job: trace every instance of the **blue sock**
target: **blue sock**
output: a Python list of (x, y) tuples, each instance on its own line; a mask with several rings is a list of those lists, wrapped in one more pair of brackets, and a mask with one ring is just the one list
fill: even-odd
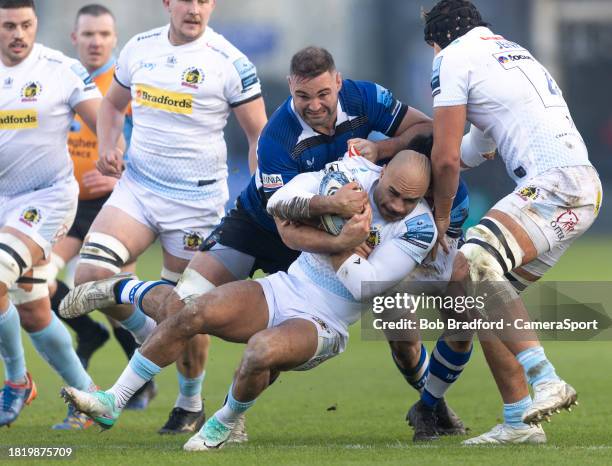
[(429, 357), (425, 346), (421, 343), (421, 348), (419, 360), (414, 368), (408, 369), (402, 368), (399, 364), (395, 356), (392, 351), (392, 358), (398, 370), (409, 384), (416, 390), (420, 392), (425, 385), (429, 372)]
[(227, 426), (233, 426), (239, 416), (251, 407), (255, 403), (255, 399), (250, 401), (242, 402), (235, 399), (233, 395), (233, 383), (229, 390), (223, 407), (214, 414), (218, 421)]
[(453, 351), (443, 338), (440, 338), (430, 358), (429, 369), (429, 374), (423, 391), (421, 395), (421, 400), (428, 406), (433, 408), (458, 378), (469, 360), (471, 355), (472, 349), (465, 353)]
[(140, 353), (140, 350), (136, 350), (129, 362), (129, 365), (136, 374), (143, 379), (147, 381), (150, 380), (161, 371), (160, 367), (148, 359)]
[(94, 385), (92, 380), (81, 364), (72, 345), (72, 340), (68, 331), (53, 312), (51, 322), (47, 327), (37, 332), (28, 333), (34, 346), (39, 353), (63, 379), (69, 385), (83, 391), (87, 391)]
[(119, 322), (122, 326), (133, 333), (137, 332), (145, 325), (147, 316), (139, 308), (135, 308), (133, 313), (126, 319)]
[(529, 395), (515, 403), (505, 404), (503, 409), (504, 423), (514, 427), (525, 427), (528, 425), (522, 422), (522, 414), (531, 406), (532, 402), (531, 398)]
[(199, 376), (195, 378), (188, 378), (179, 372), (177, 372), (178, 376), (179, 384), (179, 390), (181, 394), (188, 397), (190, 396), (201, 395), (202, 387), (205, 376), (205, 371)]
[(25, 379), (26, 371), (24, 353), (21, 337), (21, 331), (19, 314), (13, 303), (9, 301), (9, 306), (6, 312), (0, 314), (0, 354), (4, 363), (5, 380), (20, 384)]
[(533, 386), (543, 382), (560, 380), (556, 373), (553, 365), (546, 358), (544, 350), (542, 346), (536, 346), (523, 351), (516, 356), (517, 361), (522, 365), (529, 384)]

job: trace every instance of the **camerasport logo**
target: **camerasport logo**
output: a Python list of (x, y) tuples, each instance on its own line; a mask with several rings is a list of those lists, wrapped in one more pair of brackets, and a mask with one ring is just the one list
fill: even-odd
[(42, 217), (39, 209), (34, 207), (28, 207), (23, 210), (19, 220), (23, 223), (31, 227), (34, 225), (39, 223)]
[(182, 86), (192, 88), (197, 90), (199, 86), (204, 80), (204, 73), (202, 69), (195, 67), (190, 67), (183, 72), (182, 77)]
[(21, 92), (22, 102), (35, 102), (42, 92), (42, 85), (37, 81), (31, 81), (22, 86)]

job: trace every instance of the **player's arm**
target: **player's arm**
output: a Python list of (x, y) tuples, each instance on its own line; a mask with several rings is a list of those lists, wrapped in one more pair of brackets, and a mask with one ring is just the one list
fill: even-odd
[(125, 116), (125, 110), (131, 99), (131, 93), (129, 89), (121, 85), (115, 80), (111, 85), (101, 104), (98, 119), (98, 124), (97, 133), (99, 153), (98, 167), (104, 175), (120, 177), (122, 172), (122, 158), (123, 154), (119, 147), (120, 142), (123, 138), (122, 135)]
[(390, 158), (407, 147), (414, 137), (420, 135), (430, 135), (433, 130), (433, 122), (428, 116), (415, 108), (409, 107), (396, 132), (393, 137), (375, 142), (377, 149), (377, 160), (382, 160)]
[(486, 137), (484, 133), (473, 125), (470, 125), (470, 129), (468, 133), (463, 136), (461, 144), (461, 171), (476, 167), (488, 160), (492, 160), (494, 158), (496, 151), (496, 145), (495, 141), (488, 137)]
[(261, 132), (267, 122), (267, 118), (266, 114), (264, 101), (262, 97), (256, 99), (235, 107), (233, 109), (237, 119), (247, 138), (249, 147), (248, 156), (249, 170), (252, 175), (257, 167), (257, 142)]
[(322, 215), (329, 214), (334, 214), (349, 218), (355, 214), (362, 212), (368, 200), (367, 193), (360, 191), (359, 185), (353, 182), (343, 186), (333, 196), (325, 196), (317, 195), (318, 190), (324, 171), (316, 172), (301, 173), (296, 176), (288, 183), (276, 191), (268, 201), (267, 208), (269, 214), (276, 218), (293, 222), (303, 222), (304, 220), (317, 219)]
[[(422, 262), (434, 245), (436, 238), (435, 230), (431, 226), (431, 235), (426, 243), (411, 237), (410, 231), (399, 237), (383, 243), (376, 247), (372, 253), (367, 257), (355, 252), (349, 255), (345, 253), (332, 257), (332, 264), (336, 270), (336, 275), (357, 301), (360, 301), (381, 293), (397, 284)], [(362, 284), (368, 282), (367, 288), (363, 289)], [(422, 234), (422, 230), (416, 234)]]
[(97, 124), (97, 118), (102, 99), (96, 98), (94, 99), (84, 100), (76, 105), (74, 109), (75, 113), (80, 116), (87, 126), (95, 133)]
[(351, 251), (365, 241), (369, 233), (369, 225), (356, 216), (346, 223), (338, 236), (332, 235), (316, 227), (306, 223), (291, 222), (275, 218), (276, 225), (283, 242), (290, 248), (295, 250), (321, 254), (336, 254), (347, 250)]
[(439, 241), (446, 253), (448, 249), (444, 237), (450, 223), (450, 213), (459, 181), (461, 145), (466, 118), (466, 105), (455, 105), (457, 106), (439, 107), (434, 108), (434, 142), (431, 157), (434, 192), (434, 217), (439, 236)]

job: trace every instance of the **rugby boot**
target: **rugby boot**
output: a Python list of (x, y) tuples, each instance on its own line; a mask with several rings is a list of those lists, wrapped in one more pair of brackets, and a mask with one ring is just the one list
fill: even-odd
[(163, 435), (168, 434), (172, 435), (177, 434), (190, 433), (199, 431), (204, 423), (205, 417), (204, 405), (201, 411), (195, 412), (188, 411), (178, 407), (173, 408), (166, 423), (159, 429), (158, 433)]
[(76, 410), (88, 416), (97, 424), (105, 430), (113, 427), (121, 413), (121, 410), (115, 406), (115, 395), (103, 391), (87, 392), (81, 391), (73, 387), (64, 387), (61, 391), (61, 395), (66, 402), (72, 404)]
[(489, 432), (484, 433), (479, 436), (463, 441), (462, 444), (470, 446), (475, 445), (489, 445), (512, 444), (541, 444), (546, 443), (546, 435), (541, 426), (536, 425), (521, 427), (516, 427), (506, 424), (499, 424), (491, 429)]
[(23, 384), (15, 384), (9, 381), (5, 381), (3, 389), (0, 393), (0, 426), (10, 426), (17, 418), (25, 406), (30, 404), (37, 396), (37, 391), (36, 384), (34, 383), (30, 374), (26, 372), (26, 382)]
[(556, 413), (559, 413), (562, 408), (571, 411), (573, 405), (577, 405), (577, 394), (574, 388), (562, 380), (555, 381), (548, 381), (537, 384), (533, 386), (534, 396), (532, 404), (522, 415), (522, 421), (527, 424), (537, 424), (544, 420), (550, 421), (550, 416)]
[(53, 425), (52, 428), (54, 430), (84, 430), (93, 425), (93, 420), (85, 414), (76, 411), (76, 410), (72, 404), (68, 405), (68, 410), (66, 418), (60, 423)]
[(204, 425), (200, 431), (193, 436), (184, 444), (183, 449), (186, 451), (203, 451), (219, 449), (225, 445), (230, 437), (232, 432), (232, 427), (224, 425), (213, 415)]
[(435, 428), (439, 435), (465, 435), (469, 429), (465, 427), (464, 423), (462, 421), (446, 403), (443, 397), (436, 405), (434, 409), (436, 420)]
[(436, 417), (434, 408), (429, 407), (420, 400), (412, 406), (409, 411), (406, 418), (409, 424), (414, 430), (413, 442), (417, 442), (438, 440), (439, 435), (436, 429)]
[(242, 413), (238, 418), (233, 428), (230, 436), (227, 442), (230, 443), (243, 443), (248, 442), (248, 434), (246, 430), (245, 413)]
[(131, 279), (138, 279), (133, 273), (127, 272), (114, 275), (105, 279), (84, 283), (77, 286), (69, 292), (60, 304), (58, 311), (61, 317), (68, 318), (72, 318), (84, 315), (97, 309), (103, 309), (107, 307), (117, 305), (115, 294), (115, 285), (122, 280)]

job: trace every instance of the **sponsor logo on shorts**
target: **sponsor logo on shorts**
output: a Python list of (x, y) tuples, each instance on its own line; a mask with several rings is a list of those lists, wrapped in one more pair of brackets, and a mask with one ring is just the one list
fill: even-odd
[(375, 248), (381, 241), (381, 230), (379, 225), (374, 225), (371, 229), (367, 239), (366, 240), (366, 244), (372, 248)]
[(42, 217), (39, 209), (34, 207), (28, 207), (23, 210), (19, 220), (23, 223), (31, 227), (34, 225), (39, 223)]
[(140, 105), (168, 112), (182, 114), (192, 114), (193, 99), (190, 94), (172, 92), (145, 85), (136, 85), (136, 102)]
[(0, 130), (15, 130), (37, 128), (38, 126), (38, 120), (37, 111), (34, 109), (25, 109), (27, 110), (0, 111)]
[(571, 210), (567, 210), (567, 211), (558, 216), (556, 220), (551, 221), (550, 224), (554, 231), (556, 236), (560, 241), (565, 239), (567, 233), (571, 233), (579, 222), (578, 216)]
[(540, 193), (538, 188), (533, 186), (527, 186), (515, 192), (515, 193), (525, 201), (530, 200), (534, 200), (538, 198), (540, 194)]
[(201, 233), (194, 231), (185, 231), (183, 238), (183, 242), (184, 250), (193, 251), (197, 251), (202, 244), (204, 239)]
[(262, 184), (265, 189), (278, 189), (284, 185), (282, 177), (280, 174), (268, 174), (262, 173)]
[(202, 69), (195, 67), (189, 67), (183, 72), (181, 85), (185, 87), (193, 88), (194, 89), (198, 89), (199, 85), (204, 81), (204, 73)]
[(38, 98), (42, 92), (42, 86), (39, 81), (31, 81), (22, 86), (21, 92), (22, 102), (36, 102)]

